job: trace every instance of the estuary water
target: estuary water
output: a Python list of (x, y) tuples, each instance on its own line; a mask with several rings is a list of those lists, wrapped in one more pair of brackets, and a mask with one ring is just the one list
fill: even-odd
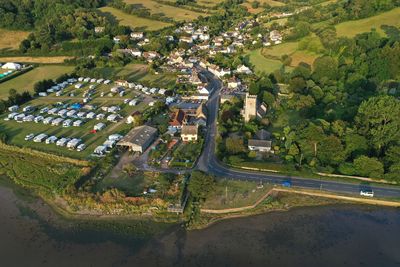
[[(277, 266), (380, 266), (385, 267), (400, 266), (400, 209), (364, 206), (342, 205), (319, 207), (298, 208), (285, 212), (273, 212), (257, 216), (221, 221), (203, 230), (193, 231), (186, 231), (178, 225), (154, 225), (154, 230), (135, 228), (138, 232), (132, 231), (123, 233), (116, 231), (112, 226), (121, 224), (110, 222), (92, 224), (69, 221), (64, 221), (54, 214), (48, 206), (38, 200), (15, 191), (16, 189), (0, 185), (0, 266), (97, 266)], [(102, 224), (106, 224), (111, 227), (98, 227)], [(149, 227), (147, 222), (142, 227)]]

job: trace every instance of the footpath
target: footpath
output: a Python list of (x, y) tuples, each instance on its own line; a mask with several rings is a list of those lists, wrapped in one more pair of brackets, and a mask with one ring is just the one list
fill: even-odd
[(304, 190), (288, 189), (278, 188), (274, 188), (269, 191), (252, 205), (248, 206), (240, 207), (236, 208), (220, 209), (217, 210), (213, 209), (201, 209), (201, 212), (205, 213), (214, 214), (220, 214), (235, 213), (253, 209), (256, 207), (268, 197), (274, 193), (278, 193), (281, 192), (299, 194), (310, 196), (320, 197), (341, 200), (360, 203), (372, 205), (386, 206), (393, 207), (400, 207), (400, 202), (393, 201), (368, 198), (354, 197), (338, 195), (322, 192), (317, 192)]

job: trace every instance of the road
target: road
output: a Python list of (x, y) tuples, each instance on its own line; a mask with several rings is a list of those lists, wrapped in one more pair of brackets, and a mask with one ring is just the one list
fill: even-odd
[[(219, 96), (222, 86), (222, 82), (210, 73), (202, 70), (202, 73), (209, 79), (209, 87), (212, 91), (208, 103), (207, 101), (208, 115), (208, 125), (207, 134), (203, 151), (197, 163), (197, 169), (213, 174), (219, 177), (225, 177), (229, 179), (243, 180), (262, 181), (263, 183), (280, 184), (284, 181), (290, 180), (293, 186), (295, 186), (310, 189), (322, 190), (337, 193), (342, 193), (359, 195), (361, 185), (339, 181), (332, 181), (317, 179), (297, 177), (291, 177), (282, 175), (268, 174), (260, 172), (234, 169), (228, 167), (220, 163), (215, 154), (215, 150), (216, 142), (215, 138), (217, 134), (217, 123), (219, 104)], [(396, 197), (400, 198), (400, 187), (392, 186), (372, 186), (375, 196), (380, 197)]]

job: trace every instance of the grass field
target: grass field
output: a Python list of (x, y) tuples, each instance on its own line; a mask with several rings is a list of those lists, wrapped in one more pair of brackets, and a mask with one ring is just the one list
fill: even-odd
[[(8, 115), (5, 115), (0, 118), (0, 132), (5, 132), (9, 138), (10, 144), (22, 147), (28, 147), (37, 150), (78, 159), (86, 158), (94, 151), (95, 147), (102, 144), (109, 135), (116, 133), (126, 133), (132, 126), (127, 124), (122, 121), (119, 123), (106, 122), (105, 119), (100, 121), (95, 119), (89, 120), (80, 127), (67, 127), (47, 125), (41, 123), (27, 122), (19, 123), (13, 120), (7, 121), (2, 120)], [(135, 111), (142, 111), (149, 106), (143, 101), (133, 107), (122, 103), (125, 98), (133, 99), (138, 95), (134, 92), (130, 92), (123, 97), (116, 96), (112, 97), (108, 96), (100, 97), (100, 92), (105, 92), (110, 93), (110, 88), (114, 85), (101, 85), (96, 88), (96, 92), (93, 96), (92, 104), (98, 107), (97, 113), (104, 113), (99, 109), (103, 106), (117, 105), (121, 107), (119, 114), (125, 117), (129, 114)], [(58, 102), (65, 104), (71, 104), (81, 102), (83, 92), (88, 89), (88, 85), (80, 89), (76, 89), (72, 86), (65, 89), (63, 96), (57, 97), (53, 94), (46, 97), (40, 97), (33, 100), (26, 104), (34, 106), (39, 110), (44, 107), (52, 107)], [(87, 147), (84, 151), (80, 152), (73, 150), (69, 150), (64, 147), (59, 147), (53, 144), (36, 143), (32, 141), (25, 141), (24, 137), (31, 133), (37, 134), (44, 133), (49, 136), (53, 135), (60, 137), (81, 138)], [(96, 133), (91, 132), (95, 124), (101, 122), (105, 122), (107, 126), (105, 129)], [(74, 92), (75, 96), (73, 97), (68, 96), (69, 92)], [(33, 115), (40, 115), (37, 110)], [(44, 117), (50, 116), (45, 113)]]
[(0, 62), (13, 62), (28, 63), (47, 64), (57, 64), (64, 63), (65, 60), (73, 58), (74, 57), (60, 56), (57, 56), (53, 57), (0, 57)]
[(143, 64), (128, 64), (117, 73), (117, 76), (127, 80), (132, 81), (140, 82), (153, 85), (153, 86), (164, 87), (175, 84), (176, 78), (176, 74), (165, 74), (163, 73), (159, 74), (155, 74), (149, 70), (148, 66)]
[(26, 90), (33, 91), (33, 87), (36, 82), (45, 79), (55, 79), (63, 74), (71, 72), (74, 68), (71, 66), (60, 66), (62, 65), (52, 66), (46, 65), (44, 66), (40, 66), (29, 71), (28, 72), (10, 80), (0, 84), (0, 98), (6, 98), (10, 89), (16, 89), (19, 93)]
[(392, 10), (372, 17), (359, 20), (349, 21), (336, 25), (337, 35), (342, 36), (352, 37), (360, 33), (369, 32), (371, 28), (375, 28), (379, 33), (385, 33), (379, 28), (383, 25), (390, 25), (400, 27), (400, 8), (396, 8)]
[(169, 23), (162, 22), (139, 17), (133, 15), (127, 14), (117, 9), (110, 7), (104, 7), (99, 9), (103, 12), (108, 13), (109, 13), (115, 17), (119, 22), (122, 25), (128, 26), (136, 28), (142, 28), (145, 30), (150, 30), (148, 31), (157, 30), (172, 25)]
[(164, 14), (166, 17), (171, 18), (176, 21), (190, 21), (195, 19), (201, 15), (203, 16), (206, 14), (196, 12), (189, 10), (173, 6), (161, 4), (151, 0), (124, 0), (127, 4), (131, 4), (135, 5), (142, 6), (149, 9), (152, 15), (153, 14)]
[(25, 39), (26, 39), (29, 34), (29, 32), (21, 31), (11, 31), (3, 29), (0, 29), (0, 50), (5, 49), (16, 49), (18, 48), (20, 43)]
[(278, 59), (280, 59), (282, 55), (290, 55), (295, 52), (298, 48), (298, 42), (286, 42), (281, 44), (268, 47), (262, 49), (262, 54), (268, 56), (275, 57)]
[(261, 72), (270, 73), (281, 68), (282, 64), (281, 61), (274, 59), (269, 59), (264, 57), (261, 53), (261, 49), (258, 49), (251, 51), (246, 55), (249, 56), (250, 63), (254, 65), (256, 73), (263, 73)]
[(221, 209), (234, 208), (248, 206), (252, 205), (269, 191), (272, 187), (265, 185), (261, 188), (256, 188), (259, 184), (255, 182), (241, 181), (236, 181), (223, 179), (217, 181), (216, 187), (206, 201), (202, 206), (202, 208), (209, 209)]
[(296, 67), (299, 63), (304, 62), (312, 65), (314, 61), (320, 54), (315, 53), (305, 50), (298, 50), (299, 42), (288, 42), (282, 44), (266, 48), (262, 48), (261, 53), (265, 58), (275, 60), (279, 60), (284, 55), (288, 55), (292, 58), (291, 67)]

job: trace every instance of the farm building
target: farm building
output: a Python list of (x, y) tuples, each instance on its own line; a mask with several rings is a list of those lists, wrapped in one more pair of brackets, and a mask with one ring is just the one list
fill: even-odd
[(127, 148), (131, 151), (133, 151), (143, 153), (150, 145), (156, 137), (157, 135), (157, 129), (149, 126), (143, 125), (145, 126), (140, 126), (135, 128), (132, 130), (116, 144), (120, 147)]

